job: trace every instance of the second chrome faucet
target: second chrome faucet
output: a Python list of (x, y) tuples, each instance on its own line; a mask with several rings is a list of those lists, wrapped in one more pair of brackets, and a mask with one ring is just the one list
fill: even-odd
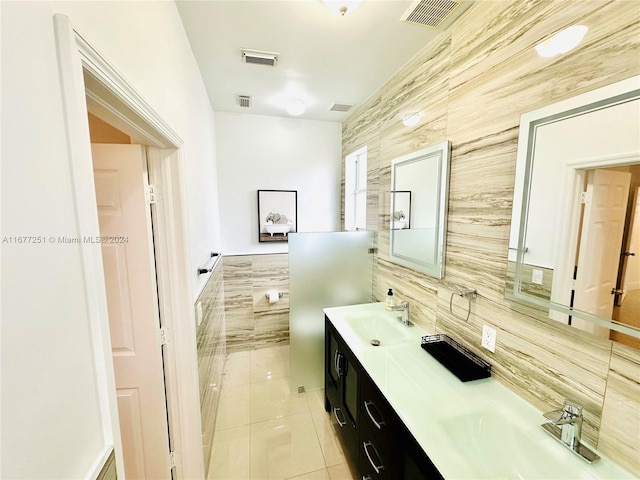
[(599, 459), (599, 456), (593, 452), (581, 443), (581, 436), (583, 419), (582, 412), (582, 407), (570, 401), (566, 400), (562, 409), (543, 414), (548, 423), (541, 426), (556, 439), (575, 453), (588, 462), (591, 463)]
[(405, 326), (412, 326), (413, 324), (409, 319), (409, 304), (407, 301), (403, 301), (400, 305), (394, 306), (389, 307), (389, 310), (394, 311), (402, 311), (402, 316), (399, 318)]

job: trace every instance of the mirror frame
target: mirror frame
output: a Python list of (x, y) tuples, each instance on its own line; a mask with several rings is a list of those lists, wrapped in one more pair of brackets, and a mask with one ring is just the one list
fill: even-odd
[[(518, 143), (511, 232), (509, 244), (509, 251), (516, 250), (515, 271), (513, 282), (513, 291), (505, 287), (506, 299), (549, 309), (550, 318), (554, 311), (589, 321), (603, 327), (618, 331), (636, 338), (640, 338), (640, 330), (610, 319), (603, 318), (556, 302), (524, 293), (520, 289), (526, 249), (526, 232), (531, 184), (531, 173), (537, 129), (542, 126), (557, 122), (593, 111), (640, 99), (640, 75), (639, 75), (553, 104), (521, 115)], [(514, 234), (517, 230), (517, 245), (513, 247)], [(573, 187), (568, 179), (563, 188)], [(589, 160), (581, 163), (581, 168), (585, 168)]]
[[(389, 224), (389, 255), (390, 261), (440, 279), (444, 277), (445, 252), (446, 248), (446, 236), (448, 205), (449, 183), (449, 177), (451, 154), (451, 142), (447, 140), (427, 148), (393, 159), (391, 163), (390, 217)], [(392, 193), (397, 190), (395, 183), (396, 179), (396, 169), (401, 166), (431, 158), (438, 160), (437, 204), (435, 208), (437, 217), (436, 224), (438, 229), (434, 255), (436, 263), (428, 263), (415, 258), (394, 254), (394, 234), (392, 213), (394, 206), (394, 197)]]

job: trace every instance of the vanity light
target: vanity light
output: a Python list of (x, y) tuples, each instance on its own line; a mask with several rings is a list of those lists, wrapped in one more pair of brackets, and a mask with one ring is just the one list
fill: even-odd
[(346, 13), (350, 13), (359, 7), (363, 0), (322, 0), (322, 3), (330, 10), (335, 13), (339, 14), (343, 17)]
[(537, 45), (535, 48), (537, 52), (541, 57), (550, 58), (561, 54), (566, 53), (576, 47), (582, 40), (588, 29), (588, 27), (583, 25), (573, 25), (559, 32)]
[(420, 117), (421, 117), (420, 113), (415, 113), (405, 116), (402, 120), (402, 122), (404, 126), (411, 127), (417, 125), (420, 121)]
[(289, 114), (294, 116), (298, 116), (303, 114), (306, 110), (305, 102), (301, 99), (297, 98), (292, 98), (287, 102), (286, 109)]

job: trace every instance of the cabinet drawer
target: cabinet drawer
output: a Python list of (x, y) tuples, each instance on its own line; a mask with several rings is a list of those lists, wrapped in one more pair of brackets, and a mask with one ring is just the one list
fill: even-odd
[(332, 410), (330, 413), (332, 426), (340, 439), (343, 448), (349, 457), (353, 459), (357, 458), (358, 450), (358, 431), (355, 424), (350, 421), (344, 409), (341, 405), (336, 406), (332, 406)]
[(361, 435), (359, 458), (359, 470), (360, 478), (364, 479), (373, 480), (391, 479), (393, 477), (392, 472), (391, 457), (390, 452), (386, 451), (374, 440), (363, 440), (366, 436)]
[(387, 401), (373, 384), (369, 378), (363, 378), (360, 399), (360, 422), (370, 427), (373, 431), (378, 433), (380, 438), (387, 437), (391, 437), (393, 425), (397, 423), (399, 419)]

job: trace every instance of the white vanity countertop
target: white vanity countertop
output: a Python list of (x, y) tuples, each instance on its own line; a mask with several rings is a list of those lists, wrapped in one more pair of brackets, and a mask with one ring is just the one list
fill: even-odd
[[(406, 327), (395, 320), (400, 312), (386, 312), (383, 303), (324, 308), (325, 313), (370, 376), (445, 479), (632, 479), (636, 477), (601, 455), (601, 460), (592, 464), (587, 463), (547, 434), (540, 426), (544, 421), (542, 413), (493, 378), (464, 382), (459, 380), (420, 346), (422, 336), (428, 334), (418, 326)], [(376, 347), (363, 339), (363, 329), (355, 330), (352, 325), (374, 319), (378, 321), (388, 315), (399, 329), (407, 329), (410, 333), (404, 338), (398, 338)]]

